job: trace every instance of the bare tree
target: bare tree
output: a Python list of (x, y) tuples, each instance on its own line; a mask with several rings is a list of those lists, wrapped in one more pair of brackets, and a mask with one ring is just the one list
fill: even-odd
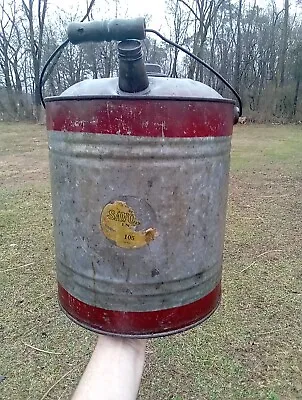
[(23, 45), (24, 38), (19, 28), (18, 20), (19, 20), (16, 2), (6, 3), (3, 0), (0, 6), (1, 17), (0, 24), (0, 69), (6, 91), (6, 95), (1, 97), (1, 110), (12, 119), (28, 118), (30, 114), (29, 103), (23, 90), (23, 86), (25, 85), (26, 76), (24, 76), (24, 69), (26, 61), (26, 50)]
[(280, 86), (282, 87), (284, 86), (285, 68), (285, 63), (287, 50), (288, 42), (288, 33), (289, 13), (289, 0), (284, 0), (284, 14), (282, 32), (282, 42), (280, 50)]
[[(178, 44), (183, 45), (187, 36), (189, 24), (192, 20), (190, 18), (190, 14), (187, 10), (180, 6), (180, 0), (171, 0), (167, 5), (168, 9), (168, 13), (167, 22), (170, 27), (170, 36), (172, 40)], [(170, 77), (178, 77), (177, 69), (178, 61), (179, 49), (175, 47), (170, 47), (169, 51), (170, 55)]]
[(302, 77), (302, 44), (298, 43), (295, 48), (294, 48), (292, 53), (293, 59), (293, 73), (295, 80), (295, 86), (293, 103), (292, 116), (295, 117), (297, 112), (297, 108), (299, 95), (300, 88)]
[[(30, 47), (31, 59), (33, 70), (33, 89), (35, 112), (35, 117), (38, 122), (41, 116), (41, 105), (39, 91), (39, 78), (41, 67), (42, 56), (43, 38), (44, 31), (45, 25), (45, 20), (47, 8), (47, 0), (22, 0), (22, 4), (23, 8), (27, 21), (27, 26), (25, 26), (25, 30), (29, 29), (28, 35), (28, 39)], [(35, 29), (35, 12), (34, 8), (35, 4), (37, 7), (37, 11), (38, 29)]]
[[(267, 6), (260, 7), (256, 1), (232, 0), (167, 0), (167, 19), (172, 40), (184, 46), (213, 66), (239, 91), (243, 99), (245, 112), (251, 119), (260, 121), (287, 120), (302, 120), (301, 90), (302, 52), (300, 43), (302, 24), (302, 19), (298, 12), (296, 16), (291, 11), (289, 0), (284, 0), (284, 6), (280, 8), (275, 0), (271, 0)], [(81, 19), (71, 12), (58, 11), (55, 19), (46, 19), (48, 0), (0, 0), (0, 118), (21, 119), (34, 117), (39, 120), (41, 109), (38, 88), (38, 80), (42, 65), (53, 51), (66, 37), (66, 28), (69, 22)], [(116, 43), (87, 43), (77, 46), (67, 46), (56, 67), (50, 68), (45, 90), (46, 95), (58, 94), (74, 83), (89, 78), (97, 79), (117, 75), (117, 58)], [(144, 42), (146, 61), (160, 64), (166, 74), (176, 77), (183, 76), (201, 80), (213, 87), (226, 97), (230, 95), (227, 89), (210, 73), (185, 56), (180, 56), (178, 50), (151, 37)], [(108, 7), (106, 18), (119, 16), (118, 0), (113, 3), (106, 0)], [(96, 17), (97, 8), (93, 12)]]
[[(184, 0), (179, 0), (190, 12), (194, 18), (193, 48), (193, 53), (197, 55), (198, 57), (202, 57), (203, 46), (207, 38), (208, 31), (210, 26), (211, 20), (216, 14), (219, 8), (222, 4), (224, 0), (195, 0), (190, 3)], [(199, 79), (201, 78), (200, 74), (201, 70), (199, 65), (196, 65), (196, 61), (191, 60), (189, 69), (188, 73), (188, 77), (192, 79), (192, 78)]]
[(234, 85), (235, 89), (239, 94), (240, 90), (240, 85), (241, 77), (240, 79), (241, 70), (240, 72), (242, 49), (242, 39), (241, 28), (242, 10), (242, 6), (243, 2), (244, 1), (240, 0), (238, 2), (237, 24), (236, 28), (237, 32), (236, 54), (235, 58), (234, 79)]

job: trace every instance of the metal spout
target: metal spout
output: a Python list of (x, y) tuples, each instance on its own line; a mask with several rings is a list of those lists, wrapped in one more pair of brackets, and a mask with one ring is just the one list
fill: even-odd
[(142, 57), (142, 50), (140, 41), (136, 40), (126, 40), (119, 43), (118, 47), (119, 59), (119, 86), (120, 90), (130, 93), (135, 93), (140, 92), (144, 90), (149, 87), (149, 82), (144, 63)]

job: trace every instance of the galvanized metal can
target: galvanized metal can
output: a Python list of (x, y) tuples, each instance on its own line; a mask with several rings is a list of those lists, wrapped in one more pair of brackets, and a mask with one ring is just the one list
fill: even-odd
[(150, 77), (150, 88), (144, 93), (127, 95), (118, 91), (116, 78), (80, 82), (59, 96), (47, 99), (47, 115), (58, 286), (60, 304), (69, 317), (81, 325), (93, 331), (114, 335), (137, 337), (153, 337), (176, 333), (194, 326), (206, 319), (218, 306), (221, 293), (221, 276), (231, 140), (234, 106), (232, 101), (224, 99), (212, 89), (198, 82), (162, 77)]

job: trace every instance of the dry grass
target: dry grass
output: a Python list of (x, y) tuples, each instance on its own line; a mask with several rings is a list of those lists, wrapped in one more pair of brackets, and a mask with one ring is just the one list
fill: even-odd
[[(181, 335), (150, 342), (140, 399), (151, 400), (226, 400), (249, 399), (285, 400), (302, 399), (301, 307), (302, 303), (301, 205), (302, 187), (302, 128), (293, 126), (248, 126), (236, 128), (233, 143), (233, 154), (224, 268), (224, 294), (222, 306), (206, 324)], [(14, 400), (68, 399), (76, 384), (93, 347), (94, 335), (74, 325), (61, 314), (57, 304), (51, 224), (51, 208), (47, 168), (47, 149), (43, 127), (18, 124), (0, 124), (0, 161), (1, 165), (0, 186), (0, 313), (0, 374), (7, 377), (0, 384), (0, 399)]]

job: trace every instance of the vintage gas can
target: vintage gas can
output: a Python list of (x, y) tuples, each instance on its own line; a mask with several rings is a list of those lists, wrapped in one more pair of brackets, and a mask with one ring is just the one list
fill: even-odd
[(234, 116), (234, 102), (223, 98), (216, 91), (201, 83), (187, 79), (176, 79), (163, 76), (147, 76), (142, 63), (140, 42), (131, 40), (119, 44), (120, 76), (115, 78), (88, 80), (75, 84), (61, 95), (46, 99), (57, 272), (60, 305), (69, 317), (81, 325), (97, 332), (132, 337), (154, 337), (179, 332), (196, 325), (213, 313), (219, 303), (221, 292), (221, 278), (231, 139)]

